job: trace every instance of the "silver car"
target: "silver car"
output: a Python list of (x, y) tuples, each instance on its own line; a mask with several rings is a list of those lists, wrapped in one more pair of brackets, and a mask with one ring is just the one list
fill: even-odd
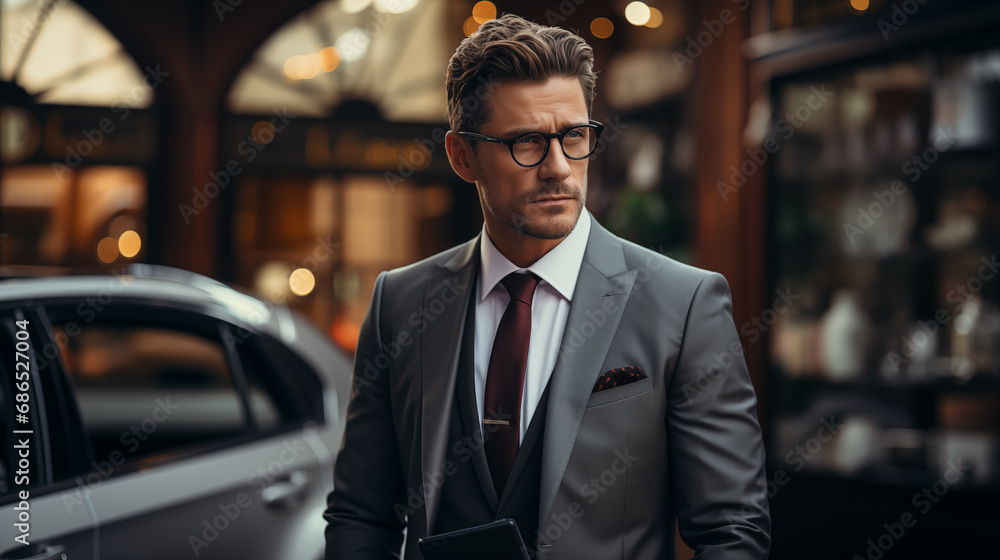
[(0, 280), (0, 498), (0, 558), (125, 560), (195, 558), (228, 559), (309, 559), (322, 558), (325, 498), (332, 486), (332, 468), (342, 435), (350, 389), (351, 361), (305, 320), (284, 307), (266, 303), (194, 273), (140, 264), (126, 274)]

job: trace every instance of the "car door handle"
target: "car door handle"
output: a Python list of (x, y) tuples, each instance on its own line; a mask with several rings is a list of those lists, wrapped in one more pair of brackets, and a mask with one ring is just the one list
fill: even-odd
[[(31, 556), (18, 556), (16, 560), (52, 560), (61, 557), (65, 551), (65, 547), (61, 545), (39, 545), (37, 548), (37, 553)], [(6, 560), (14, 557), (10, 555), (4, 555), (1, 559)]]
[(295, 471), (286, 478), (264, 488), (261, 494), (263, 503), (267, 506), (273, 507), (285, 505), (296, 500), (304, 494), (311, 477), (307, 471)]

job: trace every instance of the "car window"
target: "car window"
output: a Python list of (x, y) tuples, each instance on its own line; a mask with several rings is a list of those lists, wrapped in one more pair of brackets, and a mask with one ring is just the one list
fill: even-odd
[(177, 452), (240, 436), (245, 433), (248, 425), (241, 398), (235, 386), (224, 348), (218, 337), (187, 331), (175, 326), (161, 326), (132, 322), (99, 322), (83, 325), (54, 323), (55, 338), (67, 341), (62, 347), (62, 358), (74, 388), (81, 417), (97, 464), (117, 467), (142, 458), (155, 460)]
[(322, 389), (315, 385), (315, 377), (299, 357), (287, 349), (272, 341), (259, 336), (246, 337), (239, 345), (239, 354), (248, 383), (249, 403), (256, 427), (263, 432), (275, 431), (283, 426), (301, 425), (302, 420), (318, 419), (314, 405), (306, 389), (312, 389), (314, 393)]
[(239, 348), (239, 354), (245, 376), (247, 380), (249, 405), (255, 426), (262, 431), (268, 431), (272, 430), (289, 420), (276, 401), (277, 395), (273, 387), (265, 385), (270, 378), (268, 369), (272, 369), (272, 365), (258, 346), (256, 340), (241, 341)]

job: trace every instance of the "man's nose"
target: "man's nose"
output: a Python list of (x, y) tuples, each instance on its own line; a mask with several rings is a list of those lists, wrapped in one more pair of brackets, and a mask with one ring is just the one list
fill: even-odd
[(551, 138), (548, 153), (538, 167), (539, 179), (547, 181), (562, 181), (569, 177), (571, 173), (571, 169), (569, 161), (565, 156), (560, 142), (558, 138)]

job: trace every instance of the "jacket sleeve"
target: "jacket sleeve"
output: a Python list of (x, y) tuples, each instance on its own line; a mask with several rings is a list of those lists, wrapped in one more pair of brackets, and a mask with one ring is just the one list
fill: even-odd
[(710, 273), (701, 281), (693, 296), (686, 321), (680, 354), (668, 391), (668, 411), (666, 421), (672, 487), (681, 538), (695, 551), (695, 559), (765, 559), (770, 547), (770, 521), (766, 490), (764, 449), (756, 412), (756, 399), (732, 317), (730, 290), (725, 278), (716, 273)]
[(384, 369), (374, 366), (385, 361), (376, 359), (381, 347), (380, 317), (384, 272), (377, 279), (370, 306), (362, 327), (354, 360), (353, 386), (343, 441), (334, 467), (334, 488), (328, 498), (328, 507), (323, 515), (328, 523), (326, 533), (326, 560), (376, 560), (399, 559), (406, 519), (397, 515), (394, 505), (403, 502), (405, 481), (399, 457), (391, 408), (390, 363)]

